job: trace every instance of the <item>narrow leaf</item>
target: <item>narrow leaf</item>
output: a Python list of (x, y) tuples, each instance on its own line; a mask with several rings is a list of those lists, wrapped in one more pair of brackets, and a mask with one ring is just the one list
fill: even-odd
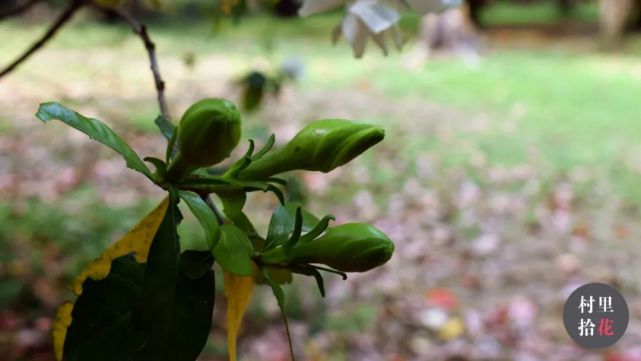
[(177, 231), (177, 227), (181, 219), (177, 206), (177, 199), (170, 195), (170, 205), (149, 249), (148, 261), (144, 276), (144, 285), (141, 298), (142, 307), (138, 315), (138, 321), (149, 338), (142, 352), (147, 359), (164, 360), (164, 346), (170, 343), (172, 321), (176, 299), (176, 289), (179, 277), (180, 246)]
[(78, 113), (55, 102), (41, 103), (36, 115), (39, 119), (45, 122), (57, 119), (74, 128), (84, 133), (93, 139), (111, 148), (122, 155), (128, 167), (141, 173), (151, 179), (152, 175), (150, 171), (144, 163), (131, 147), (126, 143), (110, 128), (100, 120), (86, 117)]
[(209, 250), (213, 250), (216, 246), (218, 242), (218, 237), (219, 235), (217, 231), (219, 227), (216, 216), (213, 211), (205, 201), (200, 196), (195, 193), (186, 191), (179, 191), (180, 196), (185, 202), (191, 211), (199, 222), (205, 233), (208, 247)]
[(160, 115), (154, 121), (154, 122), (162, 134), (168, 142), (168, 145), (166, 149), (166, 153), (165, 160), (167, 163), (178, 153), (177, 130), (176, 126), (168, 119)]
[(161, 133), (165, 138), (165, 139), (169, 141), (172, 137), (176, 129), (176, 126), (170, 121), (166, 118), (162, 116), (158, 116), (154, 121), (155, 125), (157, 126)]
[(252, 294), (254, 286), (254, 279), (250, 276), (238, 276), (224, 271), (224, 293), (227, 300), (227, 342), (229, 361), (237, 361), (237, 339), (241, 324)]
[(296, 360), (295, 359), (293, 348), (293, 345), (289, 328), (288, 321), (285, 309), (285, 296), (283, 291), (280, 285), (273, 281), (269, 274), (265, 270), (261, 270), (264, 278), (270, 286), (275, 297), (276, 297), (277, 301), (286, 330), (289, 345), (290, 353), (292, 361)]

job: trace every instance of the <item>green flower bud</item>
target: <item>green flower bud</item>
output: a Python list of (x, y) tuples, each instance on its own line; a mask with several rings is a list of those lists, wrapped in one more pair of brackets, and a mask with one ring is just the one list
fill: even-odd
[(337, 119), (327, 119), (313, 122), (305, 127), (283, 147), (273, 151), (254, 161), (238, 175), (242, 179), (263, 179), (272, 175), (298, 169), (314, 171), (328, 172), (350, 161), (383, 139), (385, 134), (384, 129), (379, 126), (347, 120)]
[(196, 169), (213, 165), (218, 163), (229, 156), (231, 152), (238, 144), (241, 134), (241, 116), (234, 104), (224, 99), (208, 98), (199, 101), (190, 106), (183, 115), (179, 124), (177, 138), (179, 145), (179, 153), (170, 165), (168, 172), (168, 178), (173, 179), (184, 177)]
[(364, 272), (386, 263), (392, 256), (394, 249), (394, 243), (381, 231), (367, 223), (349, 223), (328, 229), (324, 235), (312, 241), (298, 244), (291, 249), (289, 256), (296, 263), (315, 263), (324, 264), (342, 272)]

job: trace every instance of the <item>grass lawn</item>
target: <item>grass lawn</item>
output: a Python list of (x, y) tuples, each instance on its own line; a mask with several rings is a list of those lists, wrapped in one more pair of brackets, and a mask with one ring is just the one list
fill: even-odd
[[(276, 64), (292, 56), (302, 59), (306, 67), (306, 76), (299, 85), (302, 90), (351, 90), (355, 92), (365, 89), (382, 94), (391, 105), (404, 99), (415, 99), (458, 109), (473, 117), (481, 113), (490, 120), (488, 126), (479, 132), (466, 132), (465, 137), (476, 143), (492, 163), (509, 165), (529, 161), (528, 152), (534, 147), (540, 150), (543, 164), (555, 170), (566, 170), (580, 165), (597, 166), (609, 174), (625, 195), (641, 201), (641, 192), (635, 188), (638, 165), (629, 164), (638, 158), (641, 127), (636, 111), (637, 97), (641, 92), (641, 53), (636, 39), (631, 40), (628, 52), (619, 54), (600, 54), (589, 48), (577, 48), (570, 43), (530, 49), (503, 47), (489, 49), (478, 66), (471, 67), (456, 59), (438, 58), (430, 61), (420, 70), (407, 71), (402, 64), (409, 51), (384, 57), (373, 46), (363, 60), (353, 59), (347, 45), (330, 46), (328, 32), (340, 18), (335, 14), (275, 23), (264, 16), (247, 19), (238, 26), (227, 25), (215, 32), (206, 24), (152, 24), (151, 29), (159, 48), (161, 64), (175, 68), (185, 54), (195, 54), (197, 58), (224, 57), (228, 59), (227, 68), (206, 70), (223, 77), (240, 74), (256, 64)], [(98, 26), (85, 21), (77, 21), (58, 36), (45, 51), (23, 66), (23, 71), (40, 79), (62, 62), (75, 61), (74, 71), (60, 75), (71, 80), (119, 72), (133, 81), (146, 81), (147, 74), (119, 63), (118, 59), (144, 59), (137, 39), (130, 36), (127, 28), (118, 26)], [(0, 25), (0, 33), (12, 35), (0, 47), (0, 60), (6, 62), (43, 29), (40, 25), (24, 26), (10, 22)], [(553, 9), (550, 4), (536, 7), (515, 8), (507, 5), (490, 8), (488, 23), (500, 23), (510, 19), (537, 21), (541, 12), (548, 20)], [(420, 138), (408, 141), (410, 153), (422, 147), (439, 147), (439, 141), (424, 134)], [(148, 129), (152, 129), (148, 120), (154, 113), (132, 108), (128, 118)], [(42, 63), (49, 53), (74, 53), (45, 67)], [(384, 113), (379, 120), (389, 126), (403, 126), (403, 119), (387, 119)], [(577, 17), (590, 18), (594, 8), (580, 7)], [(404, 25), (409, 34), (417, 24), (411, 17)], [(454, 151), (449, 163), (466, 162)], [(112, 53), (102, 61), (93, 53)], [(448, 149), (440, 149), (447, 159)], [(92, 60), (84, 63), (83, 54)], [(523, 11), (530, 17), (523, 19)]]

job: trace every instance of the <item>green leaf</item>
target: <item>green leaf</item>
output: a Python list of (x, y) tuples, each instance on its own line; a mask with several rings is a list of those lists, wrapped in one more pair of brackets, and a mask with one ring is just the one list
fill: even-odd
[[(174, 361), (194, 361), (201, 352), (205, 345), (211, 328), (215, 295), (215, 278), (212, 270), (213, 258), (209, 251), (187, 251), (180, 256), (178, 277), (171, 293), (167, 294), (164, 302), (170, 306), (170, 312), (165, 313), (168, 317), (160, 319), (160, 313), (156, 319), (151, 318), (150, 323), (142, 325), (146, 332), (148, 338), (143, 349), (134, 358), (135, 360)], [(149, 304), (143, 302), (138, 310), (141, 316), (149, 313)], [(148, 330), (157, 328), (166, 330), (167, 332), (159, 333)], [(163, 293), (157, 296), (162, 297)]]
[(129, 360), (136, 349), (141, 347), (144, 342), (144, 334), (136, 330), (132, 322), (135, 307), (142, 291), (142, 285), (144, 274), (144, 264), (137, 263), (132, 256), (124, 256), (114, 260), (108, 277), (99, 281), (87, 279), (83, 285), (84, 292), (77, 300), (71, 313), (72, 322), (67, 331), (64, 346), (63, 361), (83, 361), (87, 360), (100, 361)]
[(145, 164), (130, 146), (126, 143), (110, 128), (98, 119), (88, 118), (78, 113), (55, 102), (41, 103), (36, 115), (39, 119), (45, 122), (57, 119), (74, 128), (86, 134), (91, 138), (111, 148), (123, 156), (128, 167), (137, 171), (152, 179), (152, 174)]
[(276, 297), (277, 301), (286, 330), (289, 345), (290, 353), (292, 361), (296, 360), (295, 359), (292, 341), (285, 309), (285, 296), (283, 291), (280, 285), (273, 281), (269, 273), (262, 269), (262, 274), (264, 278), (270, 286), (275, 297)]
[(163, 136), (169, 141), (172, 137), (176, 129), (176, 126), (170, 121), (166, 118), (161, 115), (154, 120), (154, 122), (160, 131)]
[[(193, 252), (187, 252), (181, 258), (177, 227), (182, 217), (177, 207), (178, 199), (173, 194), (170, 198), (170, 205), (151, 245), (144, 277), (140, 306), (136, 313), (135, 322), (145, 333), (147, 338), (143, 349), (136, 354), (136, 360), (173, 361), (194, 361), (204, 346), (210, 329), (214, 296), (215, 292), (213, 272), (209, 270), (213, 260), (203, 253), (196, 257)], [(194, 278), (204, 271), (203, 277)], [(209, 262), (209, 266), (203, 265), (203, 262)]]
[(213, 211), (205, 201), (200, 196), (195, 193), (186, 191), (180, 191), (179, 194), (181, 199), (183, 199), (202, 227), (206, 237), (208, 248), (209, 250), (213, 250), (217, 246), (219, 233), (217, 231), (219, 227), (216, 216)]
[(226, 216), (232, 220), (236, 218), (241, 213), (246, 201), (246, 193), (241, 190), (237, 191), (221, 192), (217, 193), (217, 195), (221, 200), (223, 204), (223, 210)]
[(250, 276), (253, 272), (253, 263), (252, 259), (253, 253), (253, 247), (246, 233), (235, 225), (226, 224), (219, 227), (220, 235), (219, 241), (213, 252), (214, 256), (222, 268), (226, 271), (239, 276)]
[(149, 339), (142, 352), (146, 359), (164, 359), (163, 352), (166, 344), (170, 343), (170, 338), (176, 302), (176, 290), (179, 277), (180, 246), (177, 231), (177, 227), (182, 218), (177, 207), (177, 200), (174, 196), (170, 196), (170, 204), (163, 220), (152, 242), (148, 256), (148, 262), (145, 274), (143, 292), (141, 302), (142, 306), (138, 315), (139, 323), (148, 335)]
[(181, 254), (180, 268), (183, 275), (191, 279), (196, 279), (201, 278), (211, 270), (213, 266), (214, 260), (212, 253), (209, 251), (203, 251), (187, 250)]
[(160, 115), (154, 121), (161, 133), (166, 139), (168, 141), (168, 145), (166, 151), (166, 162), (168, 163), (178, 152), (177, 129), (175, 125), (168, 119)]

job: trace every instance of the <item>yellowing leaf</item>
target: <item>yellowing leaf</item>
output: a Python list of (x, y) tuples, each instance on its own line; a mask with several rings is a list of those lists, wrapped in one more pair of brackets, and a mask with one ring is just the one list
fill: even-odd
[(52, 331), (53, 343), (56, 360), (62, 361), (64, 343), (66, 336), (67, 330), (72, 323), (72, 319), (71, 315), (73, 307), (72, 303), (67, 302), (59, 307), (57, 313), (55, 321), (54, 320)]
[(134, 253), (137, 262), (142, 263), (146, 262), (149, 249), (152, 241), (163, 219), (169, 204), (168, 198), (167, 198), (118, 241), (105, 250), (101, 256), (88, 265), (72, 283), (73, 292), (79, 296), (82, 292), (82, 284), (88, 278), (99, 280), (107, 277), (111, 268), (111, 262), (116, 258), (129, 254)]
[(241, 324), (252, 294), (254, 286), (254, 280), (252, 276), (238, 276), (224, 271), (224, 291), (227, 302), (227, 341), (229, 361), (237, 361), (237, 356), (236, 343)]

